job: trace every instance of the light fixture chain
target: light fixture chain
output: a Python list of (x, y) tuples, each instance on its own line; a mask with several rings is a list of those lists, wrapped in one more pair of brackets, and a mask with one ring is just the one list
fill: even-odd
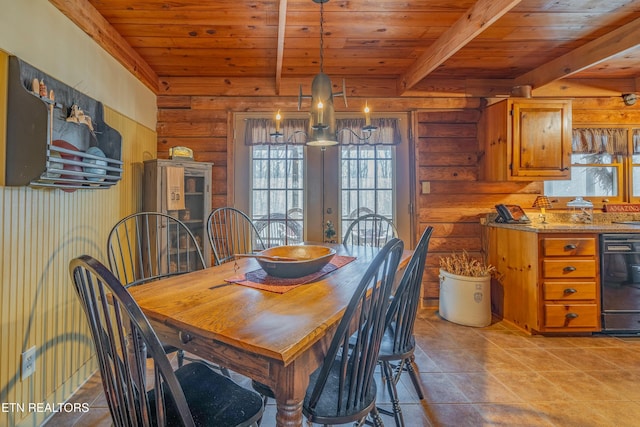
[(321, 2), (320, 5), (320, 72), (323, 73), (323, 62), (324, 56), (323, 51), (324, 47), (323, 38), (324, 33), (323, 22), (324, 24), (323, 2)]

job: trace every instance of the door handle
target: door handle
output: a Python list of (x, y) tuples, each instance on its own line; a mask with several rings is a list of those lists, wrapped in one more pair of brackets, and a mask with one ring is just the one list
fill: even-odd
[(566, 272), (571, 272), (576, 271), (576, 267), (571, 266), (567, 266), (563, 268), (563, 271)]
[(573, 244), (569, 244), (565, 245), (564, 249), (567, 250), (573, 250), (577, 248), (577, 245)]
[(569, 294), (573, 294), (577, 293), (577, 290), (573, 288), (567, 288), (563, 290), (565, 295)]
[(579, 317), (580, 316), (576, 313), (572, 312), (568, 313), (567, 313), (565, 317), (568, 319), (575, 319)]

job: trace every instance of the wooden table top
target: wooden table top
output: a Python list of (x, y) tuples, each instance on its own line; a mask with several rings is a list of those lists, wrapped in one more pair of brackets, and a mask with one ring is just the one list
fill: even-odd
[[(337, 324), (356, 287), (371, 261), (378, 252), (378, 248), (336, 245), (330, 245), (340, 255), (357, 257), (354, 261), (322, 277), (315, 282), (303, 285), (285, 293), (279, 294), (224, 281), (236, 274), (259, 269), (259, 264), (253, 259), (240, 259), (237, 263), (240, 268), (236, 273), (232, 262), (134, 287), (128, 289), (148, 317), (152, 320), (184, 333), (219, 342), (241, 351), (273, 360), (287, 366), (300, 354), (326, 335), (328, 329)], [(399, 267), (402, 272), (413, 251), (405, 250)]]

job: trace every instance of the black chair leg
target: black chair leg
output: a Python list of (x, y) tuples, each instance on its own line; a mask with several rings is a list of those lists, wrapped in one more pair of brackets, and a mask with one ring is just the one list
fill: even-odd
[(182, 350), (178, 350), (177, 353), (177, 359), (178, 367), (182, 367), (184, 363), (184, 351)]
[(373, 425), (376, 427), (384, 427), (384, 424), (382, 418), (381, 418), (377, 408), (376, 409), (375, 405), (370, 414), (370, 415), (373, 421)]
[(393, 415), (397, 427), (404, 427), (404, 421), (402, 412), (399, 401), (396, 385), (393, 379), (393, 370), (389, 362), (382, 362), (382, 367), (386, 381), (387, 389), (392, 403), (393, 413), (380, 408), (377, 410), (388, 415)]
[(407, 360), (405, 361), (406, 367), (412, 382), (420, 400), (424, 400), (424, 394), (421, 385), (418, 372), (419, 372), (417, 364), (416, 364), (413, 355)]

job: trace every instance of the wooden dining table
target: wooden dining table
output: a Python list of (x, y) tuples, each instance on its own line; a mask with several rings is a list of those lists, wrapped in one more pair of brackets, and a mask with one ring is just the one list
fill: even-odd
[[(296, 287), (285, 293), (277, 293), (228, 282), (228, 278), (259, 269), (257, 260), (244, 258), (217, 266), (133, 287), (129, 290), (148, 318), (160, 340), (269, 386), (275, 393), (277, 407), (276, 426), (302, 426), (302, 406), (311, 373), (320, 366), (329, 344), (346, 307), (363, 274), (379, 250), (378, 248), (329, 244), (341, 256), (356, 257), (353, 261), (309, 283)], [(406, 266), (412, 252), (404, 250), (397, 277)]]

